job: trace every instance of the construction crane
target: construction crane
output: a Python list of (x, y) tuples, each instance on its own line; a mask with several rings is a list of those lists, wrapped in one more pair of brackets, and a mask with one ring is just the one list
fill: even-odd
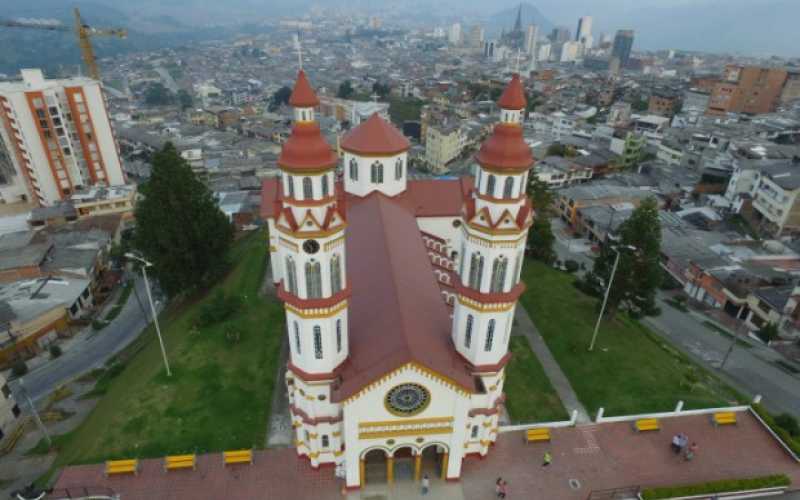
[[(79, 11), (76, 7), (74, 13), (75, 22), (74, 31), (77, 36), (83, 62), (90, 77), (96, 80), (100, 80), (100, 75), (91, 41), (95, 37), (115, 37), (123, 39), (127, 37), (127, 30), (120, 28), (96, 28), (84, 23)], [(58, 20), (22, 18), (7, 20), (0, 19), (0, 27), (25, 28), (67, 32), (72, 30)]]

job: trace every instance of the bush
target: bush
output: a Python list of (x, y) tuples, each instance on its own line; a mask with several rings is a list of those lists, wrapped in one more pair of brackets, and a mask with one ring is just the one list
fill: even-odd
[(800, 425), (795, 417), (787, 413), (783, 413), (774, 417), (775, 424), (783, 428), (794, 438), (800, 437)]
[(703, 495), (726, 492), (732, 492), (774, 487), (787, 486), (791, 483), (790, 478), (783, 474), (752, 478), (733, 480), (723, 480), (684, 486), (653, 488), (644, 489), (641, 495), (644, 500), (654, 500), (688, 496)]
[(109, 323), (104, 320), (100, 319), (93, 319), (91, 324), (93, 331), (98, 331), (102, 330)]
[(52, 360), (61, 356), (63, 352), (61, 347), (55, 344), (51, 344), (49, 348), (49, 352), (51, 356)]
[(777, 326), (773, 323), (768, 323), (756, 332), (756, 333), (761, 340), (766, 343), (769, 343), (770, 341), (778, 339), (779, 335)]
[(752, 404), (751, 406), (753, 409), (773, 432), (789, 447), (795, 455), (800, 456), (800, 440), (794, 438), (789, 430), (780, 425), (775, 417), (774, 417), (760, 404)]
[(604, 290), (600, 281), (594, 273), (591, 272), (587, 273), (581, 278), (573, 282), (573, 286), (582, 292), (590, 296), (596, 297), (598, 298), (602, 296)]
[(25, 361), (20, 359), (15, 361), (12, 366), (11, 373), (13, 377), (21, 377), (28, 373), (29, 369)]
[(577, 272), (580, 267), (579, 263), (577, 261), (573, 260), (566, 260), (564, 263), (566, 271), (570, 273), (574, 273)]
[(227, 319), (240, 309), (242, 304), (242, 300), (240, 296), (234, 294), (226, 295), (223, 290), (218, 290), (211, 299), (211, 300), (202, 306), (199, 315), (199, 322), (200, 326), (206, 326), (221, 322)]

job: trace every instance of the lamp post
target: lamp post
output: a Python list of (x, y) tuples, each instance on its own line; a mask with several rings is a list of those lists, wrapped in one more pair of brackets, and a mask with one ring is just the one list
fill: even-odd
[(159, 324), (156, 310), (153, 301), (150, 287), (146, 271), (146, 267), (153, 267), (152, 263), (132, 253), (126, 253), (125, 257), (129, 259), (139, 261), (142, 265), (142, 273), (146, 289), (148, 299), (156, 331), (159, 342), (167, 376), (171, 376), (171, 372), (164, 344)]
[[(613, 247), (611, 248), (616, 254), (610, 277), (606, 289), (600, 312), (596, 323), (590, 344), (588, 350), (591, 352), (594, 348), (599, 330), (600, 325), (607, 303), (611, 288), (618, 266), (621, 254), (620, 250)], [(620, 248), (622, 249), (637, 250), (637, 248), (631, 245), (625, 245)]]
[(18, 386), (20, 391), (25, 398), (29, 406), (30, 406), (31, 412), (37, 425), (44, 436), (49, 448), (52, 448), (52, 440), (46, 428), (40, 418), (39, 414), (24, 385), (24, 381), (20, 377)]

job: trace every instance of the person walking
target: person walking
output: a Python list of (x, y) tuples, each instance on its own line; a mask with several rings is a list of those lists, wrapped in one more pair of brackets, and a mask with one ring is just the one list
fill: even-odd
[(545, 467), (549, 466), (552, 462), (552, 457), (549, 451), (546, 451), (544, 454), (542, 466)]
[(502, 498), (502, 487), (503, 481), (501, 477), (498, 477), (496, 481), (495, 486), (496, 497), (498, 498)]
[(696, 453), (698, 449), (698, 446), (696, 442), (692, 442), (691, 444), (686, 450), (684, 457), (686, 461), (690, 461), (694, 458)]
[(421, 484), (421, 494), (423, 495), (427, 495), (430, 489), (430, 482), (429, 478), (427, 474), (425, 474), (422, 479)]
[(504, 480), (502, 480), (500, 486), (499, 498), (504, 499), (506, 498), (507, 492), (507, 482)]

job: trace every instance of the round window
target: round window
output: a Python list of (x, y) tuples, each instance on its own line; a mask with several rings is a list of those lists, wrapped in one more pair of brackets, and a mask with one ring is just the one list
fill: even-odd
[(305, 241), (302, 246), (304, 251), (309, 254), (314, 254), (319, 251), (320, 247), (319, 243), (315, 240), (311, 239)]
[(396, 386), (389, 391), (385, 398), (385, 405), (388, 411), (397, 416), (411, 416), (420, 413), (427, 408), (430, 402), (430, 394), (428, 390), (421, 385), (408, 383)]

